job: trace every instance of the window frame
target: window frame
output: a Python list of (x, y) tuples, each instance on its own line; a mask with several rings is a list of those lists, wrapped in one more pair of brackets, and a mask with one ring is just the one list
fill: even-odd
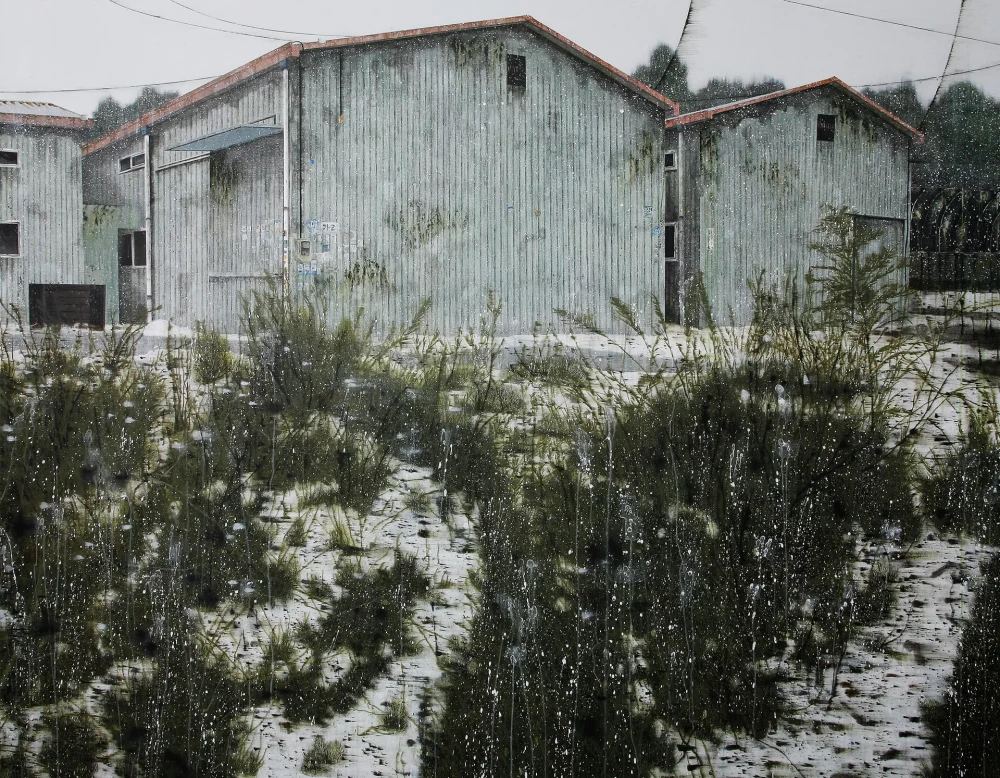
[(15, 154), (15, 161), (12, 163), (0, 160), (0, 168), (15, 168), (20, 167), (20, 150), (9, 148), (0, 148), (0, 153)]
[[(665, 170), (669, 171), (678, 170), (678, 164), (677, 153), (676, 149), (672, 149), (664, 151), (664, 160)], [(667, 161), (668, 155), (670, 158), (670, 162)]]
[(21, 222), (17, 220), (0, 220), (0, 226), (14, 225), (16, 229), (16, 240), (17, 244), (16, 249), (16, 253), (12, 254), (6, 253), (0, 253), (0, 257), (9, 258), (17, 258), (22, 256), (23, 246), (21, 231)]
[[(527, 80), (527, 58), (525, 54), (511, 53), (507, 53), (505, 60), (506, 69), (505, 73), (506, 87), (511, 90), (526, 90)], [(512, 74), (519, 74), (520, 78), (520, 82), (512, 82)], [(512, 63), (516, 63), (516, 67), (512, 67)]]
[[(118, 171), (119, 175), (126, 174), (136, 170), (143, 169), (146, 165), (145, 155), (143, 151), (119, 158), (118, 165)], [(141, 158), (142, 162), (136, 163), (136, 158)], [(125, 162), (129, 163), (127, 167), (122, 167)]]
[[(821, 114), (817, 114), (816, 127), (816, 139), (817, 143), (831, 143), (835, 142), (836, 134), (836, 115), (832, 114)], [(822, 137), (828, 133), (830, 137)]]
[[(147, 266), (147, 243), (148, 237), (144, 228), (132, 229), (124, 229), (119, 229), (118, 236), (118, 256), (119, 268), (135, 268)], [(122, 243), (123, 239), (127, 239), (129, 248), (129, 256), (131, 260), (128, 264), (123, 264), (122, 259)], [(142, 248), (142, 252), (137, 254), (135, 236), (140, 233), (143, 234)], [(141, 262), (137, 262), (137, 257), (141, 258)]]

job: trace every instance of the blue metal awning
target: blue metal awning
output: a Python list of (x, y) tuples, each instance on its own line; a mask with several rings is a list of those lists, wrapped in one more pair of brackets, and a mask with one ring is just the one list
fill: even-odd
[(225, 149), (282, 133), (282, 127), (271, 125), (245, 125), (235, 127), (199, 138), (171, 148), (170, 151), (201, 152), (213, 152)]

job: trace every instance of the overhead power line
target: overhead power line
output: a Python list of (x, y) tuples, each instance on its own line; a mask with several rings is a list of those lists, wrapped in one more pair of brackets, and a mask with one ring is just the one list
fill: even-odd
[(958, 14), (956, 19), (954, 32), (949, 49), (948, 57), (943, 68), (934, 93), (922, 117), (917, 129), (922, 131), (927, 120), (939, 96), (953, 58), (958, 38), (958, 31), (961, 26), (966, 0), (960, 0)]
[(694, 10), (695, 0), (689, 0), (688, 8), (684, 23), (677, 43), (664, 69), (662, 74), (652, 86), (654, 91), (658, 91), (668, 75), (671, 66), (676, 58), (688, 26), (691, 22)]
[[(19, 95), (96, 92), (179, 85), (188, 83), (211, 80), (219, 76), (207, 76), (180, 80), (124, 85), (71, 88), (19, 90), (1, 89), (0, 94), (15, 94)], [(938, 80), (941, 76), (920, 77), (881, 82), (853, 85), (857, 89), (872, 88), (912, 83), (920, 83)], [(945, 78), (972, 73), (1000, 67), (1000, 62), (971, 69), (956, 71), (945, 74)], [(714, 97), (710, 99), (742, 98), (744, 94)], [(685, 103), (694, 102), (689, 100)]]
[(168, 0), (173, 4), (204, 17), (217, 21), (242, 27), (267, 32), (292, 35), (301, 37), (305, 37), (328, 38), (326, 39), (353, 37), (347, 35), (337, 34), (309, 33), (277, 29), (248, 24), (227, 19), (213, 15), (181, 2), (178, 0)]
[(219, 76), (208, 76), (179, 80), (140, 84), (122, 85), (95, 87), (50, 89), (18, 90), (0, 90), (0, 94), (17, 94), (21, 95), (40, 94), (73, 93), (109, 91), (153, 87), (170, 86), (191, 83), (198, 81), (209, 81)]
[(964, 75), (983, 71), (995, 68), (1000, 67), (1000, 62), (974, 68), (943, 73), (939, 75), (919, 78), (913, 78), (891, 81), (858, 85), (854, 88), (870, 88), (903, 84), (910, 83), (922, 83), (960, 75)]
[(1000, 41), (979, 38), (957, 34), (932, 28), (915, 25), (894, 20), (860, 14), (805, 2), (801, 0), (781, 0), (783, 2), (836, 14), (878, 22), (882, 23), (936, 34), (944, 36), (977, 42), (996, 46), (1000, 46)]
[(293, 39), (276, 37), (259, 33), (253, 33), (216, 27), (180, 20), (141, 10), (130, 6), (116, 0), (107, 0), (112, 4), (125, 10), (148, 17), (181, 25), (240, 36), (261, 39), (277, 41), (285, 43), (292, 42)]

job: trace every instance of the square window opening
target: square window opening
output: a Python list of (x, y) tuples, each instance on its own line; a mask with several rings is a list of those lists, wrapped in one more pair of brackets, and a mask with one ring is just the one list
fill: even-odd
[(820, 114), (817, 118), (817, 140), (825, 142), (833, 142), (835, 137), (835, 115)]
[(526, 78), (527, 74), (526, 61), (526, 57), (522, 55), (508, 54), (506, 57), (507, 73), (506, 78), (508, 87), (522, 89), (526, 88)]
[(0, 166), (7, 167), (19, 166), (19, 152), (12, 150), (0, 150)]
[(7, 256), (20, 256), (20, 225), (16, 222), (9, 222), (7, 223), (0, 223), (0, 255)]
[(118, 255), (120, 267), (140, 267), (146, 265), (146, 235), (145, 230), (128, 231), (120, 229), (118, 241)]
[(676, 224), (668, 224), (664, 226), (664, 255), (666, 259), (677, 259), (676, 233)]
[(665, 169), (670, 170), (676, 170), (677, 166), (676, 153), (672, 151), (666, 153), (664, 159), (665, 165)]

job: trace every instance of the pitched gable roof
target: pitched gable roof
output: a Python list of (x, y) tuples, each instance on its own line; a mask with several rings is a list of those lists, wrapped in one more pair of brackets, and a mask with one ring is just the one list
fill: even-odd
[(630, 91), (675, 115), (679, 113), (678, 104), (589, 52), (530, 16), (513, 17), (466, 23), (440, 26), (308, 43), (288, 43), (228, 73), (176, 98), (84, 146), (84, 153), (89, 154), (139, 132), (145, 127), (164, 120), (186, 108), (198, 103), (276, 66), (286, 60), (298, 58), (303, 51), (328, 50), (423, 37), (497, 28), (519, 26), (526, 27), (578, 59), (589, 65)]
[(924, 135), (898, 117), (848, 85), (836, 76), (823, 80), (792, 88), (744, 99), (681, 115), (667, 119), (666, 126), (670, 128), (696, 123), (712, 119), (720, 115), (775, 100), (825, 87), (831, 87), (853, 100), (862, 107), (875, 114), (884, 121), (907, 135), (917, 143), (923, 143)]
[(0, 100), (0, 124), (9, 124), (58, 127), (76, 129), (85, 129), (93, 126), (93, 121), (51, 103), (43, 102), (8, 100)]

